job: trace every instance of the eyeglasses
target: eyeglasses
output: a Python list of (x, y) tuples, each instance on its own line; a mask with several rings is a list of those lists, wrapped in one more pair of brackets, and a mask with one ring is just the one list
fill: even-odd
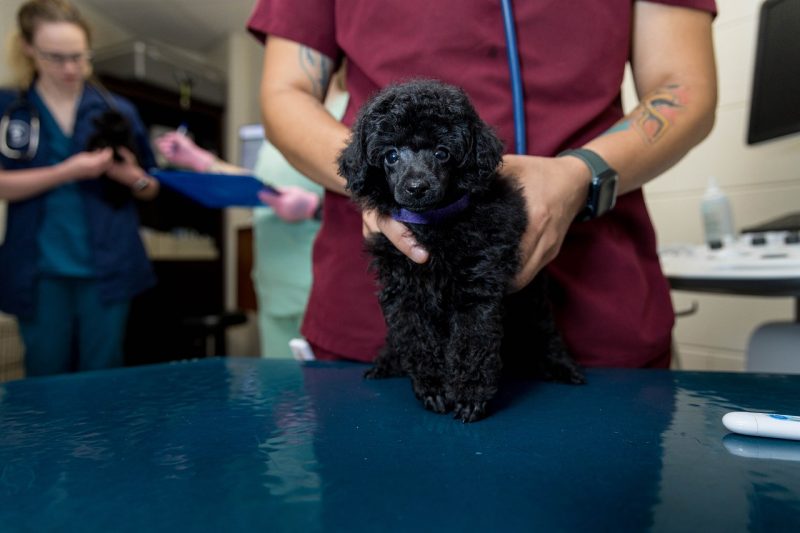
[(41, 59), (54, 65), (63, 66), (68, 63), (74, 63), (79, 64), (88, 63), (93, 57), (93, 53), (90, 51), (78, 52), (80, 53), (65, 54), (40, 50), (37, 48), (34, 49)]

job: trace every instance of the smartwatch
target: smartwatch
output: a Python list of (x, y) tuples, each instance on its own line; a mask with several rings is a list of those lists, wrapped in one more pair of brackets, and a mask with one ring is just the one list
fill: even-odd
[(564, 151), (558, 154), (558, 157), (573, 156), (582, 160), (589, 168), (592, 174), (587, 200), (584, 209), (577, 215), (576, 220), (581, 221), (591, 220), (600, 216), (615, 207), (618, 178), (617, 172), (613, 169), (596, 153), (588, 149), (579, 148)]

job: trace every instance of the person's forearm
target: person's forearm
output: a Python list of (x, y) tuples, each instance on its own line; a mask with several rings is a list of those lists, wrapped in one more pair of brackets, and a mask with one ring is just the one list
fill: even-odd
[(639, 188), (674, 165), (693, 147), (706, 137), (713, 127), (716, 98), (716, 88), (701, 84), (687, 84), (675, 83), (665, 85), (645, 96), (634, 110), (605, 134), (584, 145), (601, 155), (620, 175), (618, 194), (623, 194)]
[(322, 104), (335, 66), (331, 59), (305, 46), (270, 35), (266, 43), (260, 96), (262, 115), (266, 135), (269, 140), (298, 171), (329, 190), (345, 194), (345, 180), (338, 175), (337, 158), (344, 147), (350, 130), (331, 116)]
[(271, 92), (262, 99), (263, 118), (267, 137), (270, 141), (298, 171), (329, 190), (344, 194), (345, 180), (338, 175), (336, 162), (339, 154), (344, 147), (350, 130), (333, 118), (319, 101), (303, 92), (286, 89)]
[(63, 163), (51, 166), (16, 170), (6, 170), (0, 169), (0, 199), (11, 201), (20, 201), (33, 197), (73, 178), (67, 165)]
[(631, 66), (640, 104), (620, 122), (606, 133), (588, 143), (586, 147), (595, 150), (620, 174), (619, 194), (637, 189), (672, 166), (692, 148), (707, 136), (713, 126), (717, 95), (715, 62), (712, 39), (711, 15), (703, 11), (650, 2), (635, 2), (635, 23), (633, 32)]

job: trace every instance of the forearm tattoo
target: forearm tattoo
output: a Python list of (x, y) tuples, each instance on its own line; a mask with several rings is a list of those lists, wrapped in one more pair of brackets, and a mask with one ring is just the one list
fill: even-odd
[(679, 85), (670, 85), (659, 89), (645, 97), (629, 116), (617, 123), (602, 135), (608, 135), (616, 132), (629, 130), (632, 126), (647, 144), (653, 144), (665, 134), (672, 124), (675, 116), (680, 109), (684, 107), (686, 100), (685, 93)]
[(330, 59), (311, 48), (302, 45), (299, 50), (299, 63), (312, 85), (313, 94), (321, 100), (323, 99), (328, 87), (332, 73), (332, 67), (333, 63)]
[(669, 85), (658, 89), (644, 98), (634, 112), (632, 118), (634, 128), (648, 145), (658, 141), (669, 130), (673, 123), (676, 115), (685, 104), (685, 93), (679, 85)]

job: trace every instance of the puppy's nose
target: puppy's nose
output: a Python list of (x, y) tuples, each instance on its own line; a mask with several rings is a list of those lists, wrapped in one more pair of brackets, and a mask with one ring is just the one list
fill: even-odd
[(411, 195), (417, 197), (424, 195), (428, 191), (430, 187), (427, 181), (423, 179), (413, 179), (408, 182), (405, 187), (406, 191)]

